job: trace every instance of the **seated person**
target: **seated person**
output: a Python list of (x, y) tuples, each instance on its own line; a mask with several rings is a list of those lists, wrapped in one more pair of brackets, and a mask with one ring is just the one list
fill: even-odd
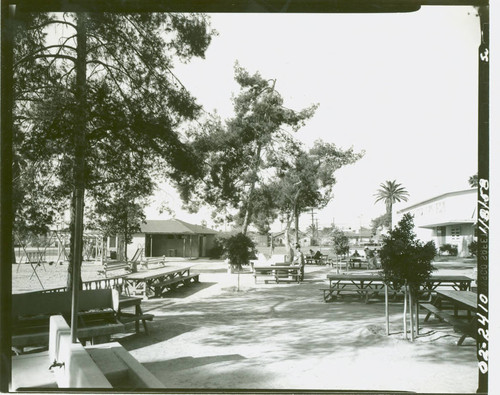
[(319, 263), (321, 259), (322, 254), (321, 253), (319, 250), (313, 255), (313, 259), (314, 259), (316, 263)]

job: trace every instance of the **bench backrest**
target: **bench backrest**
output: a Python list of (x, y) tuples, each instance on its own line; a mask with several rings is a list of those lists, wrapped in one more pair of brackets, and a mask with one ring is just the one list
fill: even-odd
[[(12, 317), (40, 315), (52, 315), (59, 314), (66, 315), (71, 313), (71, 301), (72, 297), (70, 292), (57, 292), (51, 293), (34, 292), (30, 293), (16, 294), (12, 295)], [(86, 311), (96, 309), (113, 309), (113, 298), (111, 289), (92, 290), (80, 291), (79, 298), (79, 311)]]

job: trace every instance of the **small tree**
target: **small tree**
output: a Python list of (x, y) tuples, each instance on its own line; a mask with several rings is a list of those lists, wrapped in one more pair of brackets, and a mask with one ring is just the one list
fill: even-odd
[(236, 267), (238, 271), (242, 269), (242, 265), (248, 265), (250, 261), (256, 254), (255, 246), (254, 242), (247, 236), (242, 233), (239, 233), (233, 236), (232, 236), (225, 240), (224, 247), (225, 255), (229, 260), (231, 265)]
[(334, 250), (336, 254), (337, 266), (337, 272), (339, 272), (339, 256), (345, 256), (349, 251), (349, 240), (348, 238), (343, 231), (339, 229), (335, 229), (333, 232), (332, 239), (333, 237), (333, 242)]
[(413, 318), (414, 305), (419, 287), (422, 284), (430, 277), (431, 273), (434, 269), (431, 263), (436, 254), (436, 248), (433, 241), (424, 244), (416, 238), (414, 231), (413, 216), (407, 213), (388, 235), (383, 237), (383, 244), (380, 250), (380, 255), (385, 283), (392, 283), (395, 289), (399, 289), (403, 288), (405, 297), (404, 308), (404, 325), (405, 337), (407, 334), (406, 328), (407, 318), (407, 304), (409, 295), (411, 335), (412, 342), (414, 337)]

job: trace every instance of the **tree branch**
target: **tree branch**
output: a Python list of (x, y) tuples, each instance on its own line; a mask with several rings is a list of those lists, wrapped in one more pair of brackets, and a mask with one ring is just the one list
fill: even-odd
[(32, 30), (37, 30), (49, 25), (54, 24), (60, 24), (69, 26), (76, 30), (76, 25), (72, 23), (66, 21), (58, 20), (52, 20), (48, 21), (39, 25), (25, 29), (29, 31)]
[[(60, 52), (63, 48), (73, 50), (71, 51), (76, 51), (76, 47), (69, 46), (62, 44), (64, 45), (54, 45), (48, 46), (41, 48), (36, 51), (25, 56), (16, 62), (13, 67), (15, 68), (21, 63), (31, 58), (35, 59), (39, 58), (52, 57), (66, 57), (76, 62), (76, 58), (69, 57), (68, 55), (60, 55)], [(36, 55), (37, 53), (45, 51), (50, 49), (53, 48), (59, 48), (59, 50), (56, 54), (52, 54)], [(52, 61), (50, 64), (54, 63)]]

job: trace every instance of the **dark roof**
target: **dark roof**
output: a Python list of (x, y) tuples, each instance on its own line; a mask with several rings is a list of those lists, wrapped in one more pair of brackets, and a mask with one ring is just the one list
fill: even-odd
[(147, 220), (145, 223), (141, 225), (141, 233), (151, 233), (174, 234), (217, 234), (218, 232), (209, 228), (198, 225), (194, 225), (177, 219), (171, 219), (169, 220)]

